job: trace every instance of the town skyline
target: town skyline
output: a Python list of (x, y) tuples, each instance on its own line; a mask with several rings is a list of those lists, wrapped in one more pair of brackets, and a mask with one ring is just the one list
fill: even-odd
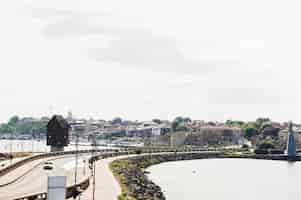
[(281, 123), (286, 123), (284, 124), (291, 122), (298, 124), (298, 121), (288, 120), (280, 121), (282, 120), (276, 120), (267, 116), (258, 116), (254, 118), (247, 120), (240, 119), (236, 118), (228, 118), (224, 120), (212, 119), (194, 118), (190, 116), (184, 115), (177, 115), (171, 118), (166, 118), (152, 117), (144, 119), (132, 119), (124, 117), (117, 115), (113, 117), (109, 118), (96, 117), (90, 116), (87, 117), (83, 116), (75, 115), (70, 111), (66, 112), (68, 113), (54, 113), (47, 115), (36, 116), (24, 115), (20, 115), (16, 114), (12, 115), (5, 120), (4, 121), (0, 121), (0, 124), (6, 123), (10, 121), (13, 117), (18, 117), (18, 119), (36, 119), (41, 120), (39, 119), (47, 118), (49, 119), (56, 115), (62, 116), (63, 117), (67, 119), (79, 120), (83, 120), (87, 121), (91, 120), (96, 121), (107, 121), (107, 122), (116, 120), (117, 119), (121, 119), (122, 121), (137, 122), (148, 122), (156, 120), (166, 121), (171, 122), (178, 118), (188, 119), (192, 121), (217, 122), (220, 123), (225, 123), (228, 121), (239, 122), (253, 122), (257, 120), (258, 119), (268, 119), (272, 122)]

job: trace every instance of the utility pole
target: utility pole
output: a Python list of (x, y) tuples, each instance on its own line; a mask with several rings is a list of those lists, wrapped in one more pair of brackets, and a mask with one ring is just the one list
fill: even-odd
[(92, 200), (95, 200), (95, 190), (96, 180), (95, 175), (96, 177), (95, 172), (96, 174), (96, 168), (95, 161), (93, 161), (93, 172), (94, 170), (93, 175), (93, 196)]
[(95, 162), (94, 158), (95, 160), (96, 146), (96, 136), (93, 134), (91, 138), (92, 138), (92, 144), (91, 142), (92, 148), (92, 161), (91, 165), (92, 164), (91, 168), (92, 180), (92, 200), (95, 200), (95, 175), (96, 169)]
[(13, 143), (12, 145), (13, 136), (13, 132), (12, 130), (10, 137), (10, 165), (12, 165), (13, 157), (12, 150), (13, 152), (12, 147)]
[[(78, 184), (77, 183), (77, 178), (78, 164), (78, 147), (79, 139), (79, 135), (77, 131), (75, 131), (76, 140), (76, 144), (75, 148), (76, 146), (75, 161), (75, 172), (74, 177), (75, 175), (74, 181), (74, 185)], [(73, 198), (76, 199), (76, 197)]]
[(83, 168), (83, 175), (86, 176), (86, 160), (83, 160), (84, 167)]
[(34, 141), (35, 133), (35, 129), (32, 129), (32, 135), (31, 139), (32, 145), (32, 153), (34, 153)]
[(152, 144), (153, 146), (152, 141), (153, 133), (152, 130), (149, 138), (149, 142), (150, 150), (149, 151), (150, 159), (152, 159), (152, 148), (153, 148)]

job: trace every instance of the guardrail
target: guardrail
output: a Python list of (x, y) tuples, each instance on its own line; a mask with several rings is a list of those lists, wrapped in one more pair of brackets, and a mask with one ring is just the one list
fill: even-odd
[(26, 158), (7, 167), (0, 170), (0, 177), (8, 173), (13, 170), (14, 170), (23, 165), (32, 161), (44, 158), (62, 155), (75, 154), (76, 152), (79, 153), (84, 153), (101, 152), (116, 151), (116, 152), (121, 150), (128, 151), (136, 151), (138, 150), (144, 153), (161, 152), (170, 152), (179, 151), (184, 152), (191, 151), (189, 152), (197, 151), (195, 152), (206, 151), (213, 151), (232, 150), (236, 150), (234, 149), (214, 148), (206, 148), (186, 147), (181, 148), (161, 147), (142, 147), (122, 146), (115, 146), (121, 149), (94, 149), (74, 151), (54, 152), (50, 153), (46, 153), (33, 156)]

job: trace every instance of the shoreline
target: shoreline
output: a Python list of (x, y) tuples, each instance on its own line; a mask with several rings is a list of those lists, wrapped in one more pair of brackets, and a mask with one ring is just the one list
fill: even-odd
[[(178, 152), (176, 153), (154, 154), (148, 154), (138, 155), (134, 157), (130, 157), (116, 160), (110, 163), (110, 168), (113, 174), (119, 183), (122, 191), (121, 195), (119, 195), (118, 200), (164, 200), (166, 199), (162, 191), (161, 187), (157, 185), (148, 178), (146, 169), (151, 166), (166, 162), (177, 161), (193, 160), (206, 159), (230, 159), (228, 158), (247, 159), (273, 160), (280, 161), (284, 161), (291, 162), (286, 155), (266, 155), (244, 154), (214, 153), (207, 152), (197, 153), (182, 153)], [(297, 156), (293, 161), (301, 161), (301, 157)]]

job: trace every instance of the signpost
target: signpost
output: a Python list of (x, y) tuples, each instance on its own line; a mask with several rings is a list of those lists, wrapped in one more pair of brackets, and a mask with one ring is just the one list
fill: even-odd
[(47, 200), (65, 200), (66, 198), (66, 176), (49, 176), (48, 179), (48, 185)]

